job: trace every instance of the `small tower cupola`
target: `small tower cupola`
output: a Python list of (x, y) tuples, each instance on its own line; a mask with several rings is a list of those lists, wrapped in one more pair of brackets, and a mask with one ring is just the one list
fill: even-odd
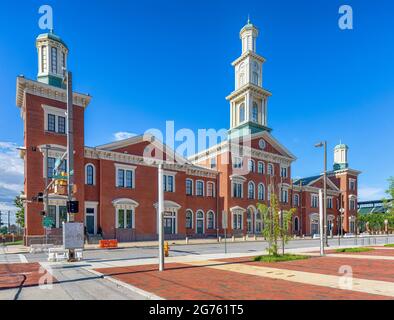
[(63, 79), (64, 71), (67, 67), (67, 60), (69, 51), (67, 45), (63, 42), (61, 38), (53, 33), (53, 29), (48, 33), (42, 34), (37, 37), (36, 41), (36, 45), (38, 53), (38, 72), (37, 81), (50, 85), (58, 87), (63, 87)]
[(348, 152), (349, 148), (346, 144), (342, 144), (337, 145), (334, 150), (334, 169), (335, 171), (339, 170), (343, 170), (348, 168)]
[(240, 38), (242, 42), (242, 54), (246, 53), (248, 51), (256, 52), (256, 40), (259, 34), (259, 30), (252, 24), (251, 23), (249, 17), (246, 25), (241, 29), (240, 34)]

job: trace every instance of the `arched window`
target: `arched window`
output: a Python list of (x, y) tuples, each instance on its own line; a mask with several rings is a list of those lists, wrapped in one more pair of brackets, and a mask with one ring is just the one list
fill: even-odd
[(253, 160), (249, 160), (248, 163), (248, 169), (250, 173), (254, 173), (255, 171), (255, 161)]
[(241, 104), (239, 108), (239, 122), (242, 123), (245, 121), (245, 105), (243, 104)]
[(258, 106), (256, 102), (253, 103), (252, 112), (252, 121), (254, 122), (258, 122)]
[(200, 210), (196, 212), (196, 234), (201, 235), (203, 235), (205, 233), (204, 212)]
[(215, 228), (215, 216), (213, 212), (211, 211), (209, 211), (207, 215), (207, 229), (212, 230)]
[(249, 182), (248, 187), (248, 198), (251, 199), (255, 199), (255, 186), (253, 182)]
[(247, 232), (249, 233), (253, 233), (253, 211), (250, 207), (247, 211)]
[(296, 217), (294, 219), (294, 232), (297, 233), (299, 232), (299, 219), (300, 218)]
[(268, 166), (268, 174), (272, 176), (274, 175), (274, 168), (273, 164), (269, 163)]
[(256, 212), (255, 227), (255, 233), (257, 234), (261, 234), (263, 230), (263, 224), (261, 212), (259, 210)]
[(265, 199), (265, 188), (264, 184), (260, 183), (262, 184), (259, 184), (258, 189), (258, 200), (260, 200), (264, 201)]
[(86, 185), (95, 185), (95, 169), (94, 165), (90, 164), (87, 164), (85, 168), (85, 181)]
[(242, 87), (245, 83), (245, 66), (243, 62), (240, 66), (238, 71), (239, 75), (239, 84), (238, 82), (239, 87)]
[(298, 194), (295, 194), (294, 197), (294, 205), (295, 207), (299, 207), (300, 203), (299, 199), (300, 199)]
[(259, 76), (258, 72), (253, 72), (253, 76), (252, 81), (253, 79), (253, 84), (258, 85), (259, 85)]
[(264, 174), (265, 172), (265, 167), (264, 162), (260, 162), (262, 161), (258, 162), (258, 173), (260, 174)]
[(192, 229), (193, 227), (193, 211), (189, 210), (187, 210), (186, 213), (186, 229)]

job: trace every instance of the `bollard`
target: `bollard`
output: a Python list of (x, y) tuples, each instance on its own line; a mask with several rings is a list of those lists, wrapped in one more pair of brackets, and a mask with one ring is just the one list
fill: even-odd
[(221, 243), (222, 241), (222, 239), (219, 235), (218, 242)]
[(187, 246), (189, 243), (189, 238), (187, 236), (185, 241), (186, 243)]
[(169, 257), (169, 251), (170, 249), (169, 244), (167, 241), (164, 245), (164, 251), (165, 257)]
[(243, 236), (243, 241), (246, 241), (247, 240), (247, 236)]
[(257, 240), (257, 236), (255, 234), (254, 239), (256, 242)]
[(235, 236), (232, 236), (232, 242), (235, 242)]

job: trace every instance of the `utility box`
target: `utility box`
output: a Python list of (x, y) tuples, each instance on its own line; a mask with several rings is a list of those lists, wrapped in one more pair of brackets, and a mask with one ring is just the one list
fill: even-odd
[(84, 247), (84, 227), (83, 223), (63, 223), (63, 241), (64, 249), (83, 249)]

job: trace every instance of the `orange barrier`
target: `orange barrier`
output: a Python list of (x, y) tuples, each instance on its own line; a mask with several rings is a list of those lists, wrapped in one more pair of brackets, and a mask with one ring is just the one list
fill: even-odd
[(116, 240), (100, 240), (99, 243), (99, 247), (102, 248), (117, 248), (118, 246), (118, 241)]

